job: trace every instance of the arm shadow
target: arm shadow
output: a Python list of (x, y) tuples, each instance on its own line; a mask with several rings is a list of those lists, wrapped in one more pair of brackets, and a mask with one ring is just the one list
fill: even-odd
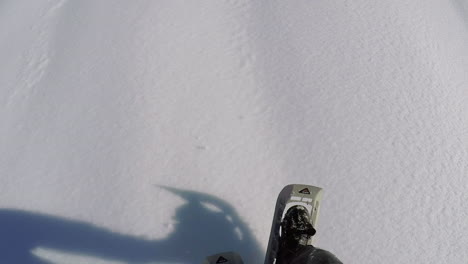
[(37, 257), (31, 252), (37, 248), (47, 248), (74, 254), (97, 257), (109, 260), (114, 260), (132, 263), (159, 262), (192, 263), (201, 263), (205, 256), (225, 251), (237, 251), (247, 263), (258, 263), (262, 261), (263, 252), (246, 224), (240, 218), (233, 207), (226, 202), (214, 196), (203, 193), (163, 186), (158, 186), (179, 196), (185, 200), (185, 204), (177, 208), (175, 217), (178, 224), (175, 229), (167, 238), (160, 240), (150, 240), (135, 236), (121, 234), (84, 222), (71, 220), (51, 215), (12, 209), (0, 209), (0, 263), (44, 264), (48, 262)]

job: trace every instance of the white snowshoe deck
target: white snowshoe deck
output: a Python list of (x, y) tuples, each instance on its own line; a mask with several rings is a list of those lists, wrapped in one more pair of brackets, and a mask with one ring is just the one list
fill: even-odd
[[(322, 188), (309, 185), (295, 184), (291, 184), (284, 187), (278, 196), (275, 208), (270, 236), (264, 264), (274, 264), (276, 260), (278, 249), (279, 251), (279, 240), (280, 236), (282, 219), (289, 208), (296, 205), (301, 205), (307, 208), (312, 226), (315, 228), (317, 224), (318, 217), (322, 195)], [(206, 258), (203, 264), (243, 264), (243, 261), (239, 254), (235, 252), (225, 252), (206, 257)], [(307, 243), (312, 246), (312, 236)]]
[[(295, 205), (301, 205), (307, 208), (312, 226), (315, 228), (317, 223), (322, 194), (322, 188), (310, 185), (292, 184), (284, 187), (278, 196), (275, 209), (269, 241), (264, 264), (274, 264), (279, 248), (279, 242), (282, 218), (289, 208)], [(308, 242), (310, 246), (312, 243), (312, 236)]]

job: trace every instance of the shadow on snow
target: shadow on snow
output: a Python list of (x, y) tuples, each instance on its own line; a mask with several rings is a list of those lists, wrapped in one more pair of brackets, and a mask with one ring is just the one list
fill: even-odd
[(235, 251), (241, 254), (247, 263), (260, 263), (263, 253), (246, 224), (241, 220), (232, 206), (219, 198), (203, 193), (167, 187), (160, 187), (183, 198), (187, 202), (177, 209), (175, 217), (177, 222), (175, 229), (167, 238), (160, 240), (149, 240), (139, 237), (121, 234), (83, 222), (70, 220), (50, 215), (11, 209), (0, 209), (0, 263), (44, 264), (48, 262), (39, 258), (33, 254), (32, 250), (41, 247), (75, 254), (133, 263), (157, 262), (192, 263), (201, 263), (205, 256), (224, 251)]

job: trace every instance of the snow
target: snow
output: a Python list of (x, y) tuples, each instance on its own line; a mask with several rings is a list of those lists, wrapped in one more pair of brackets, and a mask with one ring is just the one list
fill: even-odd
[(5, 0), (0, 6), (0, 98), (0, 263), (200, 263), (204, 256), (221, 251), (237, 250), (248, 264), (263, 262), (277, 193), (289, 182), (321, 186), (325, 190), (318, 226), (317, 245), (336, 254), (344, 263), (464, 263), (468, 258), (468, 178), (468, 89), (468, 33), (468, 2), (464, 0), (394, 1), (247, 1), (243, 0), (203, 1), (77, 1), (55, 0), (22, 1)]

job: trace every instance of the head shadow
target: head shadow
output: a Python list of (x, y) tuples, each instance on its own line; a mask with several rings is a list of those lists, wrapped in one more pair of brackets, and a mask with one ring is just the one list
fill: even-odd
[(150, 240), (140, 237), (122, 234), (84, 222), (67, 219), (51, 215), (12, 209), (0, 209), (0, 263), (44, 264), (50, 263), (32, 253), (36, 248), (44, 248), (71, 254), (95, 257), (132, 263), (142, 263), (165, 262), (197, 264), (201, 263), (205, 256), (225, 251), (236, 251), (243, 257), (245, 262), (250, 263), (260, 262), (263, 256), (263, 252), (246, 224), (242, 221), (234, 208), (228, 203), (214, 196), (199, 192), (178, 189), (170, 187), (158, 186), (173, 193), (184, 199), (186, 203), (176, 209), (175, 219), (177, 223), (173, 232), (163, 239), (159, 240)]

